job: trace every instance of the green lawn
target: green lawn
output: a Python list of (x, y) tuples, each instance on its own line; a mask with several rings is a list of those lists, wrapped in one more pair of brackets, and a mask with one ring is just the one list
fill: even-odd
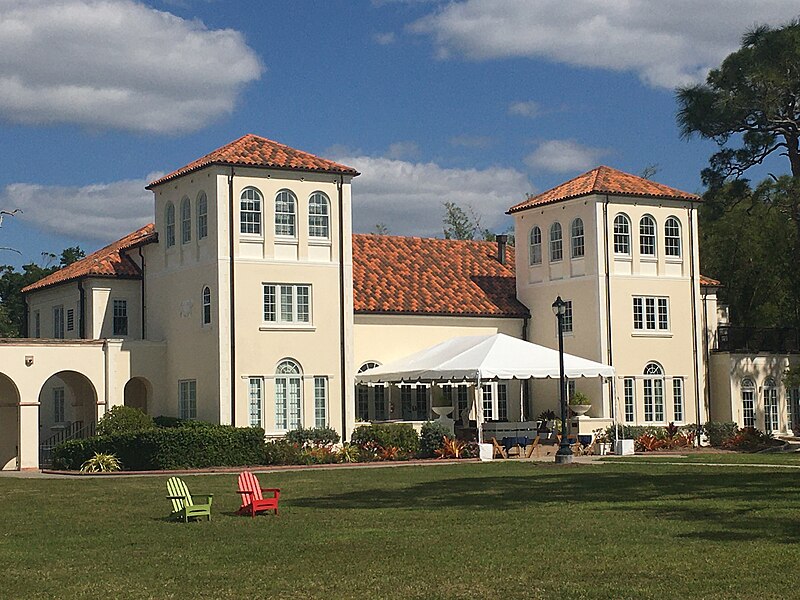
[(479, 598), (489, 600), (537, 598), (785, 598), (800, 587), (800, 473), (793, 470), (611, 463), (567, 467), (511, 462), (351, 470), (288, 472), (260, 476), (262, 485), (283, 487), (281, 516), (233, 517), (238, 504), (235, 475), (186, 476), (191, 491), (215, 493), (214, 521), (183, 524), (166, 522), (165, 477), (57, 480), (0, 478), (0, 597), (5, 598)]
[(744, 464), (789, 465), (800, 466), (800, 453), (794, 452), (790, 453), (688, 453), (684, 455), (649, 455), (645, 453), (627, 457), (609, 457), (602, 461), (627, 462), (633, 463), (640, 462), (671, 462), (739, 465)]

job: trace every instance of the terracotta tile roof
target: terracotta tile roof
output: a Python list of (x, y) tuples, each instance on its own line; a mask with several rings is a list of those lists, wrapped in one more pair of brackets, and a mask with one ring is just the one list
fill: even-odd
[(508, 245), (505, 266), (496, 259), (497, 245), (493, 242), (449, 240), (375, 235), (353, 234), (354, 309), (356, 313), (377, 313), (517, 317), (529, 316), (528, 309), (516, 299), (514, 248)]
[(303, 171), (339, 173), (355, 176), (360, 175), (355, 169), (290, 147), (268, 139), (251, 134), (246, 134), (240, 138), (221, 147), (177, 170), (150, 183), (145, 189), (150, 189), (165, 182), (213, 164), (239, 166), (267, 167), (277, 169)]
[(705, 276), (701, 274), (700, 277), (700, 286), (721, 286), (721, 282), (712, 278)]
[(151, 223), (115, 242), (65, 267), (20, 290), (25, 293), (89, 276), (96, 277), (127, 278), (141, 278), (141, 271), (135, 262), (126, 255), (124, 250), (157, 240), (154, 224)]
[(600, 166), (543, 193), (532, 197), (510, 208), (506, 214), (518, 212), (532, 207), (593, 194), (604, 194), (685, 200), (698, 201), (701, 197), (605, 166)]

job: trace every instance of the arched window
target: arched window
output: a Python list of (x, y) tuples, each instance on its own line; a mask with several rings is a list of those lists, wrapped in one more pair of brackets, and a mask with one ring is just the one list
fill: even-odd
[(644, 407), (645, 421), (652, 422), (664, 422), (664, 373), (662, 368), (657, 362), (649, 362), (644, 369)]
[(681, 228), (680, 221), (675, 217), (669, 217), (665, 223), (665, 255), (669, 257), (681, 257)]
[(287, 359), (280, 362), (276, 368), (275, 385), (275, 426), (277, 430), (294, 430), (301, 426), (302, 387), (301, 382), (302, 372), (299, 365), (295, 361)]
[(275, 234), (279, 236), (283, 236), (296, 237), (296, 211), (297, 203), (295, 195), (289, 190), (284, 189), (278, 192), (275, 199)]
[(172, 202), (168, 202), (165, 209), (166, 235), (166, 244), (167, 248), (175, 245), (175, 208)]
[(571, 228), (571, 258), (579, 258), (584, 256), (585, 248), (584, 224), (581, 218), (577, 218), (572, 221)]
[(742, 423), (744, 427), (755, 427), (755, 386), (753, 380), (746, 378), (741, 381), (742, 418)]
[(209, 286), (205, 286), (202, 291), (202, 325), (209, 325), (211, 322), (211, 294)]
[[(363, 421), (370, 421), (370, 404), (372, 404), (372, 420), (381, 421), (386, 420), (388, 416), (386, 397), (386, 387), (382, 385), (373, 385), (360, 384), (356, 386), (356, 418)], [(358, 370), (358, 374), (370, 369), (379, 367), (380, 363), (376, 361), (366, 361)]]
[(542, 260), (541, 235), (541, 230), (539, 226), (535, 226), (530, 230), (529, 241), (529, 264), (534, 265), (541, 264)]
[(778, 408), (777, 386), (775, 380), (770, 377), (765, 380), (763, 391), (765, 422), (765, 430), (768, 432), (774, 432), (779, 430)]
[(643, 256), (656, 256), (656, 227), (654, 219), (648, 215), (644, 215), (640, 221), (640, 229), (639, 233), (640, 239), (640, 254)]
[(198, 240), (206, 238), (208, 234), (208, 214), (207, 197), (205, 193), (201, 191), (198, 195), (197, 200), (197, 234)]
[(256, 188), (245, 188), (242, 192), (240, 198), (240, 232), (246, 234), (261, 235), (262, 209), (262, 195)]
[(630, 255), (630, 221), (626, 214), (620, 213), (614, 218), (614, 254)]
[(182, 201), (181, 206), (181, 234), (182, 244), (185, 244), (191, 241), (191, 206), (189, 198), (185, 197)]
[(313, 193), (309, 199), (309, 237), (329, 239), (329, 200), (326, 194), (318, 191)]
[(556, 222), (551, 225), (550, 232), (550, 242), (549, 246), (550, 250), (550, 262), (554, 262), (561, 261), (563, 256), (562, 243), (562, 229), (559, 222)]

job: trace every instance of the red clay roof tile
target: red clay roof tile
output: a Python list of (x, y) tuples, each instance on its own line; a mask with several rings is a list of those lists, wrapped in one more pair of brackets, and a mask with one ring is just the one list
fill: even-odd
[(353, 234), (354, 309), (356, 313), (377, 313), (514, 317), (520, 318), (528, 316), (528, 309), (516, 299), (514, 248), (508, 245), (505, 266), (497, 260), (497, 245), (493, 242), (451, 240), (359, 234)]
[(141, 278), (141, 271), (137, 264), (124, 253), (125, 250), (135, 246), (156, 241), (155, 225), (151, 223), (115, 242), (65, 267), (20, 290), (25, 293), (89, 276), (98, 277), (125, 278)]
[(627, 196), (685, 200), (696, 201), (700, 200), (699, 196), (685, 192), (630, 174), (605, 166), (600, 166), (596, 168), (545, 192), (527, 199), (523, 202), (511, 207), (506, 214), (510, 214), (521, 211), (537, 206), (594, 194), (622, 195)]
[(147, 190), (173, 179), (213, 164), (240, 166), (265, 167), (277, 169), (318, 172), (327, 172), (355, 176), (360, 175), (355, 169), (290, 147), (262, 137), (251, 134), (246, 134), (240, 138), (221, 147), (177, 170), (150, 183), (146, 188)]
[(712, 278), (705, 276), (701, 274), (700, 277), (700, 286), (707, 286), (712, 287), (721, 286), (721, 282)]

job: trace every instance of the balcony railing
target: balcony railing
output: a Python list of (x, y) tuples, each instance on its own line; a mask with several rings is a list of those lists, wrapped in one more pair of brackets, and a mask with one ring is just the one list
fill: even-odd
[(800, 330), (793, 328), (760, 328), (723, 325), (718, 327), (717, 349), (722, 351), (737, 352), (769, 352), (792, 353), (800, 352)]

